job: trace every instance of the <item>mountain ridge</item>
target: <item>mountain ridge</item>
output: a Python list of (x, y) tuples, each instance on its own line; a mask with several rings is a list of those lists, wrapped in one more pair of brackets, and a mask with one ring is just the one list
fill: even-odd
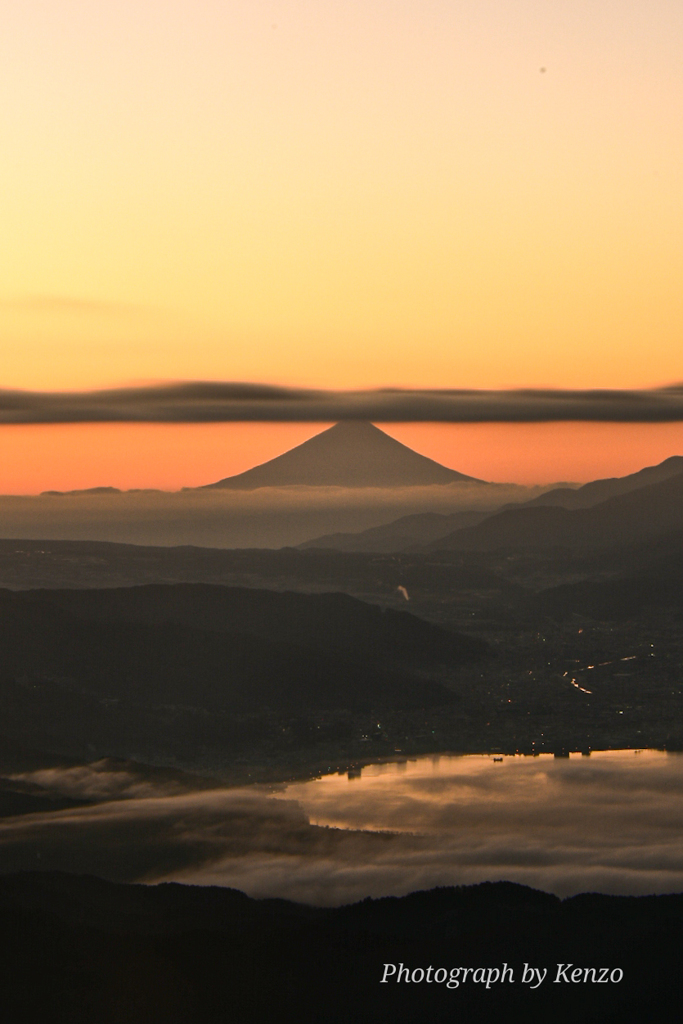
[[(354, 902), (341, 907), (321, 907), (275, 898), (258, 899), (231, 888), (170, 883), (154, 885), (129, 884), (56, 870), (9, 872), (0, 881), (0, 913), (8, 924), (3, 998), (10, 1021), (49, 1020), (78, 1024), (155, 1021), (177, 1024), (193, 1021), (239, 1020), (243, 1024), (275, 1020), (288, 1024), (333, 1024), (391, 1022), (405, 1024), (423, 1019), (439, 1024), (453, 1021), (454, 991), (443, 984), (380, 984), (387, 965), (456, 964), (511, 964), (515, 985), (461, 983), (456, 993), (459, 1020), (504, 1020), (510, 1024), (542, 1018), (561, 1024), (592, 1020), (610, 1024), (672, 1019), (680, 990), (677, 956), (683, 934), (683, 895), (632, 896), (585, 893), (566, 899), (508, 881), (444, 887)], [(578, 948), (582, 950), (582, 963), (618, 965), (624, 976), (621, 984), (568, 984), (559, 989), (550, 980)], [(545, 987), (521, 983), (523, 956), (533, 964), (552, 965)], [(322, 839), (316, 827), (296, 821), (289, 830), (307, 846)], [(338, 838), (330, 828), (325, 837), (329, 843)]]
[(299, 550), (314, 549), (329, 549), (353, 552), (372, 552), (383, 553), (406, 550), (414, 546), (418, 547), (432, 540), (436, 540), (453, 532), (454, 527), (458, 529), (475, 525), (499, 510), (463, 510), (448, 514), (432, 513), (419, 513), (402, 517), (389, 523), (357, 532), (341, 532), (324, 535), (298, 545)]
[(606, 500), (665, 480), (683, 473), (683, 456), (672, 456), (657, 465), (645, 467), (637, 472), (622, 477), (604, 478), (591, 481), (577, 488), (558, 487), (548, 491), (524, 503), (524, 507), (541, 506), (559, 506), (571, 509), (591, 507)]
[(587, 508), (568, 509), (562, 506), (530, 506), (502, 511), (471, 527), (464, 528), (424, 546), (421, 550), (492, 550), (505, 547), (592, 546), (606, 546), (643, 540), (683, 528), (683, 473), (611, 498)]

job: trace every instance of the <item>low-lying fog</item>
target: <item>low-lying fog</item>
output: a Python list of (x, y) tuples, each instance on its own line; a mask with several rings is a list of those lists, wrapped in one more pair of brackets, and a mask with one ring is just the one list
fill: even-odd
[(477, 756), (424, 758), (401, 765), (370, 766), (357, 779), (341, 775), (267, 790), (265, 786), (180, 793), (177, 782), (144, 783), (129, 772), (99, 768), (55, 769), (12, 776), (14, 783), (69, 797), (109, 802), (6, 819), (0, 822), (0, 871), (39, 868), (94, 874), (117, 880), (173, 881), (231, 886), (255, 896), (277, 896), (322, 905), (337, 905), (370, 896), (395, 895), (436, 886), (508, 879), (566, 896), (586, 890), (635, 895), (683, 890), (683, 755), (649, 751), (622, 751), (568, 759)]
[(294, 546), (326, 533), (358, 531), (386, 523), (404, 515), (422, 512), (450, 513), (461, 510), (493, 508), (509, 502), (526, 501), (547, 489), (511, 485), (457, 483), (424, 487), (386, 488), (353, 488), (293, 486), (252, 490), (190, 490), (178, 492), (144, 491), (50, 494), (35, 496), (0, 496), (0, 514), (4, 538), (105, 541), (161, 546), (186, 544), (226, 548)]

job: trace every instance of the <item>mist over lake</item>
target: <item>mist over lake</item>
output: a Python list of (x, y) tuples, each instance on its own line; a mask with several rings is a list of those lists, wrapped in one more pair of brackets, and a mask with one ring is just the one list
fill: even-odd
[(4, 820), (0, 828), (0, 871), (28, 866), (96, 874), (115, 880), (158, 882), (171, 880), (194, 884), (230, 886), (257, 897), (283, 897), (319, 905), (338, 905), (371, 896), (402, 895), (414, 890), (508, 879), (563, 896), (589, 891), (628, 895), (679, 891), (683, 885), (683, 756), (662, 751), (596, 751), (589, 757), (508, 757), (494, 761), (494, 755), (434, 756), (396, 763), (370, 765), (359, 773), (329, 775), (312, 781), (272, 787), (259, 786), (178, 793), (177, 786), (142, 784), (125, 773), (67, 769), (33, 774), (33, 780), (55, 793), (109, 802)]

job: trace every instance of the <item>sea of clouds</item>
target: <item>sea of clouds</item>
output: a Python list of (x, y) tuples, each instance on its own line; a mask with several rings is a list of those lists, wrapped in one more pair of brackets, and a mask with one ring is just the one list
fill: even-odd
[(458, 483), (423, 487), (385, 488), (356, 488), (293, 486), (250, 490), (187, 490), (178, 492), (140, 491), (94, 493), (82, 492), (28, 496), (0, 496), (0, 518), (3, 538), (104, 541), (157, 546), (190, 545), (231, 548), (294, 546), (321, 535), (337, 532), (358, 531), (387, 523), (402, 516), (422, 512), (449, 513), (462, 510), (494, 508), (506, 503), (528, 500), (546, 489), (504, 485)]

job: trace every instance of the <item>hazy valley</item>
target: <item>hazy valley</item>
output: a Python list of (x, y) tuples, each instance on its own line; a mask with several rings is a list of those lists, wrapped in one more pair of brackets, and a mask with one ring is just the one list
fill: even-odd
[[(677, 457), (627, 477), (571, 488), (525, 491), (465, 480), (414, 483), (415, 461), (391, 447), (397, 461), (384, 487), (359, 486), (357, 436), (342, 467), (354, 486), (316, 482), (314, 461), (308, 483), (269, 481), (268, 464), (251, 480), (175, 494), (67, 494), (2, 500), (5, 539), (0, 540), (0, 873), (0, 914), (19, 921), (15, 975), (30, 969), (36, 941), (60, 965), (60, 951), (90, 979), (87, 992), (66, 983), (61, 998), (68, 1021), (87, 1021), (114, 984), (116, 963), (141, 987), (152, 969), (173, 977), (171, 1002), (152, 996), (139, 1020), (221, 1020), (219, 958), (245, 948), (255, 971), (275, 959), (274, 985), (286, 985), (286, 943), (299, 972), (322, 945), (337, 962), (326, 983), (344, 1020), (368, 990), (367, 958), (435, 957), (435, 946), (410, 930), (425, 928), (457, 950), (464, 923), (488, 957), (501, 911), (515, 924), (515, 941), (501, 938), (496, 950), (571, 959), (584, 932), (620, 920), (607, 941), (612, 958), (634, 970), (644, 934), (658, 964), (681, 933), (679, 897), (631, 897), (680, 887), (683, 869), (675, 833), (683, 776), (677, 752), (683, 750), (683, 471)], [(275, 996), (269, 988), (260, 1004), (249, 981), (230, 990), (229, 1011), (255, 1023)], [(640, 1019), (636, 988), (628, 986), (599, 1003), (600, 1020)], [(412, 1023), (416, 1005), (393, 996), (365, 1002), (357, 1018), (373, 1022), (381, 1012)], [(499, 993), (486, 1004), (515, 1019), (528, 1013), (527, 995)], [(570, 1021), (597, 1007), (583, 992), (553, 1015)], [(437, 992), (429, 1003), (434, 1020), (451, 1019), (452, 1007)], [(300, 1020), (319, 1020), (290, 993), (282, 1005)], [(358, 986), (339, 988), (339, 956), (358, 977)], [(97, 539), (116, 533), (155, 538), (151, 545)], [(116, 889), (111, 883), (170, 881), (186, 885)], [(630, 894), (631, 899), (577, 896), (584, 889)], [(138, 996), (122, 989), (117, 1005), (131, 1013)], [(460, 1004), (480, 1013), (479, 994), (472, 989)], [(31, 998), (38, 1008), (49, 996), (39, 985)], [(187, 956), (201, 933), (201, 956)], [(33, 536), (49, 520), (52, 535)], [(354, 902), (368, 895), (399, 898)]]
[[(393, 519), (396, 472), (413, 488), (414, 460), (393, 440), (391, 486), (370, 489), (385, 522), (364, 531), (327, 535), (277, 550), (123, 545), (90, 541), (0, 541), (0, 581), (3, 612), (5, 735), (8, 743), (69, 758), (94, 759), (111, 756), (244, 782), (347, 767), (375, 758), (439, 751), (557, 752), (625, 746), (680, 747), (682, 639), (683, 477), (677, 457), (628, 477), (548, 492), (512, 507), (421, 513)], [(295, 450), (296, 468), (313, 480), (327, 442), (347, 475), (365, 452), (354, 424), (351, 430), (333, 428)], [(385, 435), (372, 427), (363, 442), (381, 458)], [(457, 483), (438, 485), (444, 505)], [(113, 502), (126, 496), (95, 495)], [(268, 482), (269, 463), (258, 478)], [(75, 496), (51, 497), (69, 503)]]

